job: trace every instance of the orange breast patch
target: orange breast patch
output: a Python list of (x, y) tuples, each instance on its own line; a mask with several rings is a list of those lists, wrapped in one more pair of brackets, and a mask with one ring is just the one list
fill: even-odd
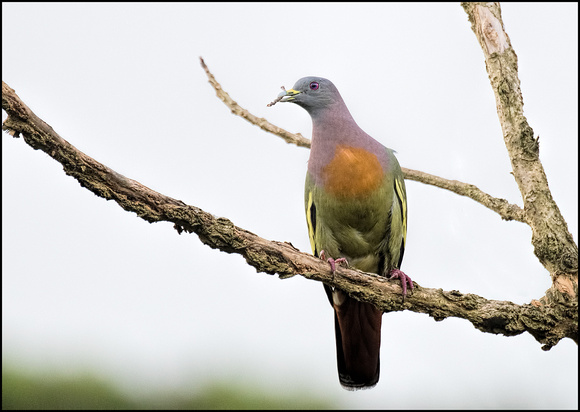
[(325, 189), (330, 193), (339, 197), (353, 197), (357, 198), (364, 197), (378, 188), (382, 181), (384, 176), (383, 170), (376, 155), (365, 150), (365, 149), (342, 145), (338, 145), (336, 149), (334, 158), (329, 164), (324, 167), (323, 172)]

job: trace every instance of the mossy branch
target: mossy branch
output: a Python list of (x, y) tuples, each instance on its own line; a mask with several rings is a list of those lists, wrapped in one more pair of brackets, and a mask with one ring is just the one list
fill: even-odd
[(544, 349), (549, 349), (566, 336), (577, 341), (577, 311), (558, 306), (546, 305), (536, 301), (530, 304), (518, 305), (511, 302), (490, 300), (471, 294), (422, 287), (416, 283), (413, 292), (402, 302), (401, 289), (398, 282), (391, 282), (382, 277), (352, 269), (339, 267), (334, 276), (326, 263), (311, 255), (299, 251), (289, 243), (266, 240), (249, 231), (236, 226), (228, 219), (218, 218), (198, 208), (164, 195), (118, 173), (81, 152), (61, 137), (45, 122), (39, 118), (22, 102), (13, 89), (2, 82), (2, 106), (8, 115), (2, 127), (14, 137), (23, 136), (25, 142), (35, 149), (41, 150), (63, 165), (65, 173), (75, 178), (81, 185), (100, 197), (115, 200), (123, 209), (133, 212), (148, 222), (168, 221), (173, 223), (178, 232), (196, 233), (204, 244), (228, 253), (240, 253), (247, 262), (261, 272), (278, 275), (283, 278), (299, 275), (340, 288), (362, 301), (369, 302), (386, 311), (408, 310), (428, 314), (437, 321), (451, 316), (466, 319), (481, 331), (509, 336), (529, 332), (542, 344)]

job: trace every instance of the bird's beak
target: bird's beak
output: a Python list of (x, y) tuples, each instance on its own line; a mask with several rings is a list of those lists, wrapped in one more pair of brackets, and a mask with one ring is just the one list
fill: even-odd
[(302, 92), (292, 89), (287, 90), (282, 86), (283, 91), (279, 93), (275, 100), (266, 106), (270, 107), (281, 101), (284, 102), (295, 100), (295, 96), (301, 93), (303, 93)]
[(278, 97), (281, 98), (280, 102), (286, 102), (290, 101), (295, 100), (295, 96), (301, 93), (302, 92), (293, 89), (289, 89), (289, 90), (284, 91), (279, 94)]

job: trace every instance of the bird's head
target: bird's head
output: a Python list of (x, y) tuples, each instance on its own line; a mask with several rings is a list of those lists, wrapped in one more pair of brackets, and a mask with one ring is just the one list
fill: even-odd
[(281, 92), (276, 99), (271, 105), (275, 104), (277, 101), (294, 103), (304, 108), (312, 115), (320, 111), (330, 108), (337, 103), (343, 103), (342, 99), (337, 89), (331, 81), (322, 77), (310, 76), (299, 79), (291, 89)]

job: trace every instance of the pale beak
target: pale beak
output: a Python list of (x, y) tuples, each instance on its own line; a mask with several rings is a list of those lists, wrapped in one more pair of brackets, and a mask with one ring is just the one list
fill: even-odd
[(293, 89), (289, 89), (288, 91), (282, 92), (277, 96), (280, 97), (281, 97), (281, 102), (286, 102), (290, 101), (295, 100), (295, 96), (301, 93), (302, 92)]
[(296, 95), (300, 94), (302, 92), (293, 89), (285, 90), (286, 89), (282, 86), (283, 91), (279, 93), (276, 99), (266, 106), (270, 107), (274, 105), (279, 101), (286, 102), (294, 100)]

